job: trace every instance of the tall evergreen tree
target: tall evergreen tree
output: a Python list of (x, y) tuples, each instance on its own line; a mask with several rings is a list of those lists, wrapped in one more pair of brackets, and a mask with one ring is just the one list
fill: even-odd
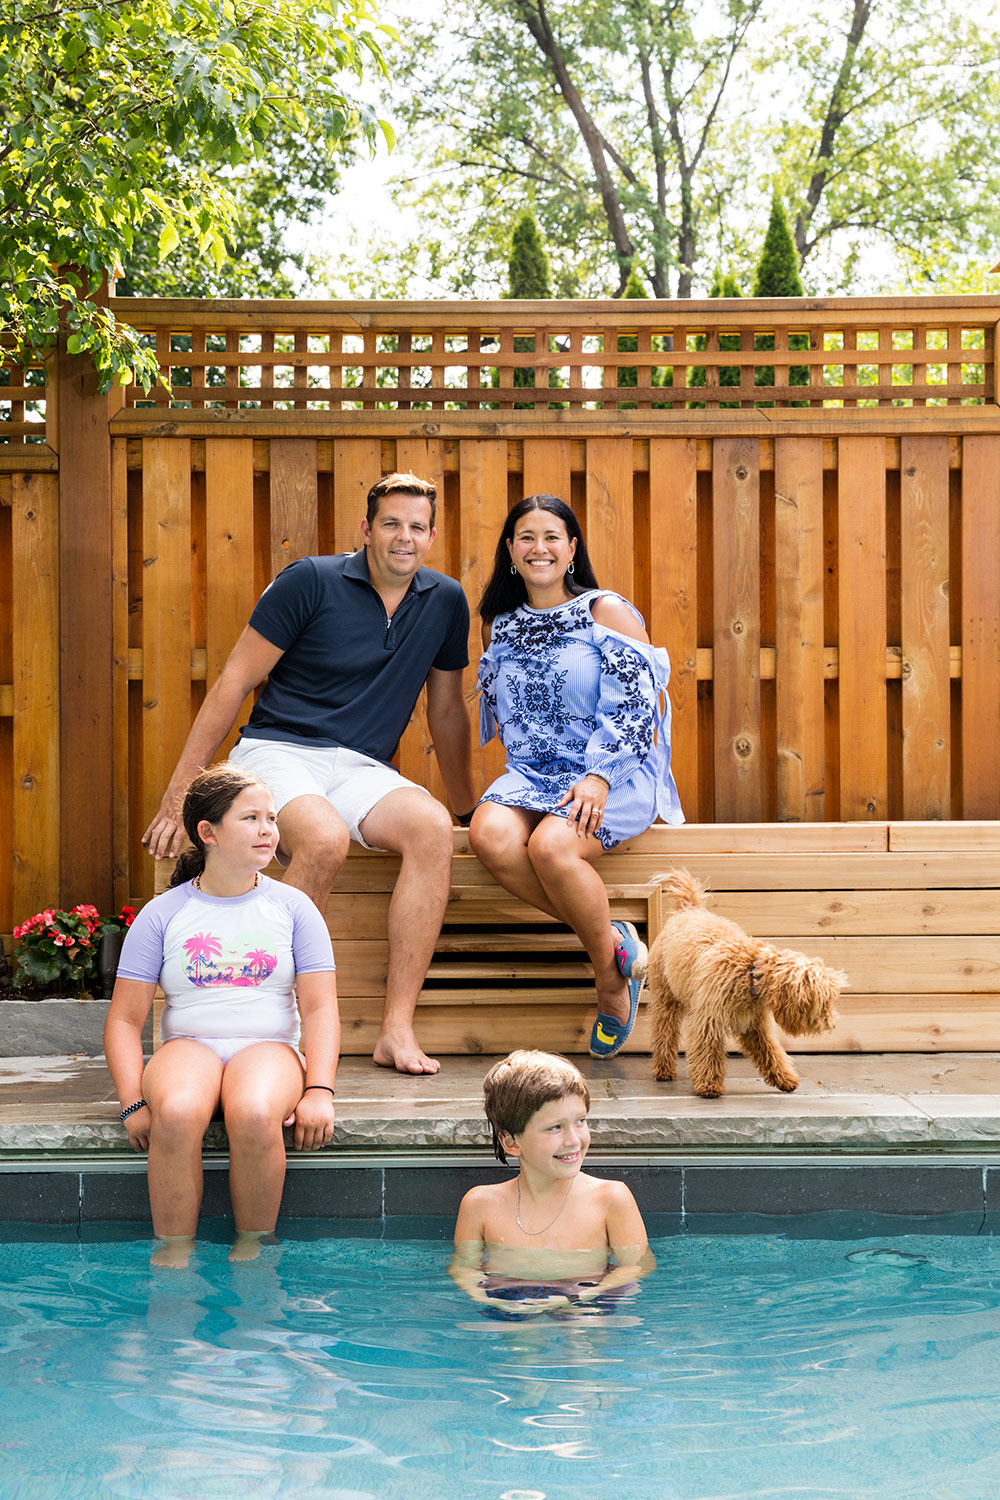
[(547, 255), (539, 234), (536, 222), (531, 212), (526, 210), (516, 224), (512, 235), (508, 269), (509, 286), (508, 297), (520, 299), (547, 299), (552, 297), (549, 263)]
[[(776, 194), (773, 199), (768, 227), (754, 285), (754, 297), (799, 297), (804, 294), (799, 272), (798, 257), (783, 205)], [(754, 383), (759, 386), (775, 386), (775, 367), (758, 367)], [(790, 385), (803, 385), (808, 383), (808, 369), (804, 367), (790, 367), (788, 374)], [(774, 350), (774, 335), (760, 335), (755, 340), (756, 349)], [(808, 335), (790, 335), (790, 348), (808, 348)]]
[[(547, 299), (552, 297), (548, 258), (532, 212), (525, 210), (517, 222), (513, 231), (508, 266), (508, 297), (518, 299)], [(516, 388), (535, 388), (535, 371), (521, 366), (513, 368), (513, 383)], [(535, 353), (533, 339), (514, 338), (514, 352), (519, 353)], [(528, 403), (518, 403), (518, 409), (526, 407)]]
[[(630, 269), (623, 294), (623, 299), (639, 299), (648, 300), (648, 296), (633, 264)], [(638, 385), (638, 367), (619, 367), (617, 379), (617, 387), (633, 388)], [(636, 335), (619, 335), (617, 342), (618, 352), (634, 352), (638, 350), (638, 339)], [(635, 406), (636, 402), (619, 402), (619, 409), (629, 409)]]
[(754, 297), (774, 297), (803, 296), (803, 289), (799, 275), (798, 257), (783, 205), (776, 194), (773, 199), (768, 227), (760, 260), (757, 269), (753, 293)]

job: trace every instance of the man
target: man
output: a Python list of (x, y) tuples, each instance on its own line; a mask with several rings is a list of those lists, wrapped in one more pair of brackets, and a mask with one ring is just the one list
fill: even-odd
[(389, 765), (426, 681), (428, 724), (452, 806), (465, 823), (476, 801), (471, 774), (470, 727), (461, 684), (468, 657), (469, 609), (458, 582), (421, 566), (435, 536), (436, 487), (410, 474), (390, 474), (372, 486), (362, 530), (363, 550), (348, 555), (304, 558), (286, 568), (265, 591), (197, 715), (158, 812), (142, 838), (156, 858), (177, 855), (184, 838), (180, 815), (185, 789), (230, 732), (245, 696), (268, 679), (230, 758), (271, 786), (278, 815), (279, 859), (288, 866), (284, 880), (308, 893), (322, 913), (352, 838), (366, 847), (396, 851), (403, 859), (388, 911), (389, 963), (383, 1024), (373, 1053), (376, 1063), (408, 1073), (435, 1073), (440, 1063), (424, 1054), (413, 1031), (414, 1010), (441, 926), (450, 888), (452, 822), (444, 806)]

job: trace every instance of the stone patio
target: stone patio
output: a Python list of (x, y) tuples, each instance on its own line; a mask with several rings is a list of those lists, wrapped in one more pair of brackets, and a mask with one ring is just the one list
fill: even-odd
[[(692, 1154), (779, 1158), (791, 1152), (814, 1155), (975, 1156), (988, 1160), (1000, 1153), (1000, 1054), (802, 1055), (795, 1060), (803, 1079), (795, 1095), (780, 1095), (763, 1084), (743, 1057), (730, 1059), (728, 1094), (714, 1102), (693, 1097), (685, 1075), (671, 1084), (654, 1083), (646, 1056), (627, 1056), (608, 1063), (579, 1059), (592, 1089), (592, 1151), (605, 1159), (679, 1161)], [(339, 1151), (354, 1158), (451, 1157), (490, 1161), (481, 1107), (481, 1081), (491, 1057), (450, 1057), (436, 1077), (408, 1078), (377, 1069), (365, 1058), (344, 1058), (337, 1076), (337, 1139), (324, 1157), (334, 1166)], [(101, 1059), (69, 1056), (0, 1059), (0, 1169), (34, 1163), (136, 1161), (126, 1147), (109, 1078)], [(223, 1128), (215, 1125), (205, 1143), (211, 1154), (225, 1149)]]

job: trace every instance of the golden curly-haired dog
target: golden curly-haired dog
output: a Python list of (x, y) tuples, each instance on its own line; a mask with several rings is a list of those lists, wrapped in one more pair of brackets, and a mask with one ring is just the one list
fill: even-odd
[(817, 1034), (830, 1029), (837, 1017), (833, 1005), (848, 977), (796, 952), (778, 949), (747, 934), (736, 923), (706, 911), (704, 887), (685, 870), (677, 870), (662, 878), (661, 891), (673, 908), (650, 949), (646, 981), (653, 1040), (652, 1060), (654, 1077), (668, 1081), (675, 1076), (682, 1019), (688, 1068), (695, 1093), (710, 1099), (724, 1094), (728, 1037), (733, 1037), (769, 1085), (790, 1093), (800, 1080), (780, 1042), (771, 1018), (789, 1035)]

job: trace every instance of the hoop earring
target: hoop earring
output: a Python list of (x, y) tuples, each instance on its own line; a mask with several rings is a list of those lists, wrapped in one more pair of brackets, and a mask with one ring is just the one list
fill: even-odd
[(569, 575), (573, 575), (575, 566), (573, 561), (571, 561), (567, 568), (567, 572)]
[(516, 576), (517, 569), (511, 564), (510, 571), (511, 576)]

